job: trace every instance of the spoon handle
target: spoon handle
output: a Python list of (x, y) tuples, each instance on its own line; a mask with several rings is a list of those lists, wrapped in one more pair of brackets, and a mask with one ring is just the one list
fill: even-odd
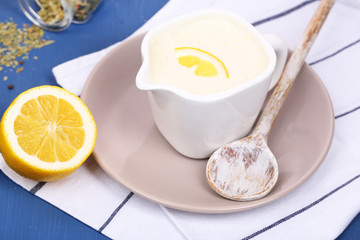
[(286, 65), (278, 83), (267, 103), (256, 126), (253, 134), (261, 134), (266, 139), (287, 96), (303, 64), (305, 59), (323, 24), (335, 0), (322, 0), (319, 6), (313, 16), (295, 49)]

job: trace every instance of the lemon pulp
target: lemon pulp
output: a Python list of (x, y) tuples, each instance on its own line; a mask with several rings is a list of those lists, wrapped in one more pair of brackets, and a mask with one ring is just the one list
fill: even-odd
[[(189, 68), (194, 66), (197, 65), (197, 66), (194, 72), (197, 76), (210, 77), (217, 76), (218, 74), (218, 70), (216, 66), (211, 62), (207, 60), (204, 60), (199, 57), (195, 55), (187, 55), (183, 56), (180, 56), (178, 59), (179, 63), (184, 66), (189, 67)], [(187, 50), (193, 50), (194, 54), (198, 54), (196, 52), (204, 54), (211, 57), (213, 60), (221, 64), (222, 69), (225, 71), (226, 78), (229, 78), (229, 74), (227, 69), (224, 63), (218, 58), (214, 55), (204, 50), (198, 48), (192, 47), (179, 47), (174, 49), (176, 50), (174, 51)]]
[(50, 95), (44, 95), (28, 101), (21, 107), (21, 112), (16, 118), (14, 124), (14, 131), (17, 136), (18, 144), (24, 151), (30, 155), (35, 156), (39, 159), (46, 162), (67, 161), (72, 158), (83, 145), (85, 136), (82, 119), (79, 113), (75, 110), (73, 106), (66, 101)]

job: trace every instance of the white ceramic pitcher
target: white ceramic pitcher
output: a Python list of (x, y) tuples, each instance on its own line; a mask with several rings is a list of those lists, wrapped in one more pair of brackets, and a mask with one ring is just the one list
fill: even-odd
[[(155, 123), (161, 133), (170, 144), (179, 152), (184, 155), (193, 158), (207, 158), (219, 147), (229, 142), (243, 137), (250, 131), (256, 119), (268, 92), (277, 82), (283, 69), (287, 56), (287, 48), (284, 42), (278, 37), (272, 34), (262, 35), (248, 22), (235, 14), (216, 10), (203, 10), (190, 13), (163, 24), (149, 31), (146, 35), (142, 43), (141, 50), (143, 61), (142, 65), (136, 77), (136, 86), (141, 90), (147, 91)], [(261, 43), (264, 47), (269, 58), (269, 63), (264, 72), (255, 78), (247, 82), (229, 90), (210, 95), (198, 95), (186, 92), (182, 90), (169, 85), (161, 84), (152, 84), (149, 80), (149, 40), (154, 36), (161, 33), (161, 29), (169, 27), (173, 24), (203, 15), (222, 14), (232, 18), (250, 30), (250, 31)]]

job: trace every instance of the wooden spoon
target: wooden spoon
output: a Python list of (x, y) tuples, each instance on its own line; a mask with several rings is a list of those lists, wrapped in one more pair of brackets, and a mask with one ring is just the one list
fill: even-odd
[(285, 67), (278, 83), (264, 109), (252, 134), (242, 139), (230, 143), (216, 150), (207, 162), (206, 173), (208, 183), (212, 189), (223, 197), (239, 201), (248, 201), (262, 198), (270, 192), (276, 183), (278, 178), (278, 167), (276, 159), (267, 145), (267, 139), (270, 131), (283, 104), (295, 80), (314, 41), (330, 10), (334, 3), (334, 0), (322, 0), (311, 20), (298, 44)]

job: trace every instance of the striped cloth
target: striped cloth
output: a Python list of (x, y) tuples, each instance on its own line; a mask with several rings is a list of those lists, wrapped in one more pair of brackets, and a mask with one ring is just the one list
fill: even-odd
[[(335, 114), (335, 133), (332, 145), (326, 159), (314, 175), (296, 190), (275, 202), (249, 211), (215, 215), (190, 213), (167, 208), (143, 199), (129, 191), (113, 180), (91, 158), (72, 175), (60, 181), (48, 183), (32, 181), (21, 177), (8, 168), (1, 158), (0, 169), (13, 180), (29, 191), (113, 239), (334, 239), (343, 231), (360, 209), (360, 152), (358, 148), (360, 138), (360, 0), (339, 0), (334, 6), (313, 47), (306, 60), (317, 73), (325, 84), (332, 100)], [(305, 1), (301, 0), (196, 0), (172, 0), (136, 33), (142, 32), (165, 20), (190, 11), (203, 8), (217, 8), (235, 12), (254, 24), (261, 33), (275, 33), (285, 40), (290, 49), (294, 49), (298, 40), (319, 3), (314, 0)], [(75, 93), (79, 94), (88, 74), (99, 59), (112, 49), (113, 46), (98, 52), (84, 56), (56, 67), (54, 73), (59, 84)], [(75, 65), (77, 73), (72, 72)]]

